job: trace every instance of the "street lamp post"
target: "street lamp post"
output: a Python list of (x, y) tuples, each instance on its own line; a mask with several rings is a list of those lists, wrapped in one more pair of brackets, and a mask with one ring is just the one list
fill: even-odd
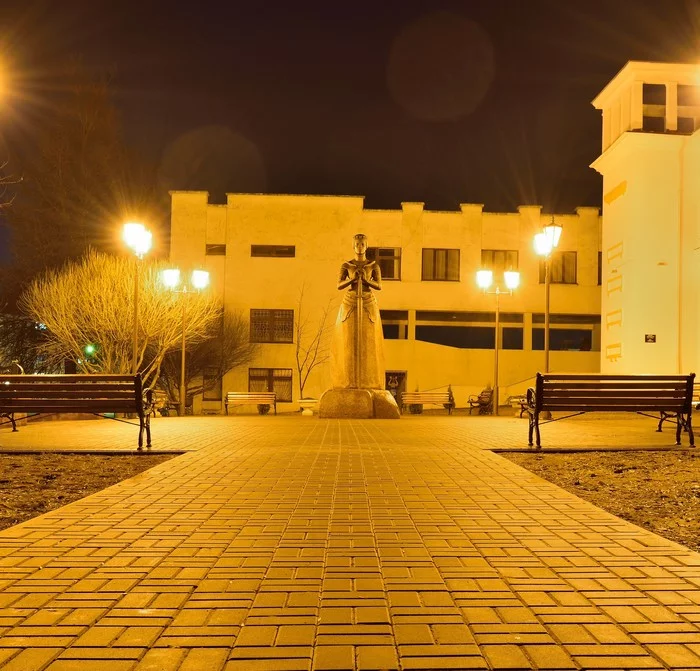
[(209, 271), (199, 270), (192, 271), (189, 285), (184, 284), (178, 289), (181, 281), (179, 269), (175, 268), (162, 271), (162, 280), (165, 285), (174, 292), (183, 294), (182, 301), (182, 327), (181, 350), (180, 386), (179, 393), (179, 407), (178, 412), (179, 416), (185, 416), (186, 396), (185, 364), (186, 348), (186, 320), (187, 316), (186, 311), (188, 294), (197, 291), (204, 289), (209, 283)]
[(131, 222), (124, 224), (123, 230), (123, 239), (126, 244), (136, 255), (134, 282), (133, 340), (132, 349), (132, 372), (135, 376), (138, 371), (138, 321), (139, 267), (144, 255), (150, 250), (152, 243), (152, 234), (140, 223)]
[(489, 287), (493, 284), (493, 272), (490, 270), (481, 270), (476, 273), (477, 285), (486, 293), (496, 295), (495, 326), (494, 353), (494, 374), (493, 397), (493, 410), (495, 415), (499, 415), (499, 369), (498, 365), (499, 361), (499, 337), (500, 315), (500, 296), (503, 292), (511, 295), (515, 289), (519, 286), (520, 276), (519, 272), (515, 271), (505, 271), (504, 274), (505, 291), (498, 286), (493, 291), (488, 291)]
[(562, 231), (562, 226), (555, 223), (553, 215), (551, 223), (544, 227), (542, 232), (535, 235), (534, 242), (536, 253), (544, 258), (545, 282), (545, 312), (544, 335), (544, 355), (545, 361), (544, 372), (549, 374), (550, 370), (550, 295), (551, 273), (551, 258), (553, 250), (558, 246)]

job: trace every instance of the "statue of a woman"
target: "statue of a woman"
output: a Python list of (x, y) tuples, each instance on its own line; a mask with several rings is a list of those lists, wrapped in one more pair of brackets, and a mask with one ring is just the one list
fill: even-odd
[(384, 389), (385, 371), (383, 353), (383, 334), (378, 304), (371, 290), (381, 290), (381, 273), (377, 263), (366, 258), (367, 240), (365, 234), (356, 234), (354, 240), (355, 258), (342, 264), (337, 289), (346, 290), (338, 315), (333, 336), (331, 370), (333, 388)]

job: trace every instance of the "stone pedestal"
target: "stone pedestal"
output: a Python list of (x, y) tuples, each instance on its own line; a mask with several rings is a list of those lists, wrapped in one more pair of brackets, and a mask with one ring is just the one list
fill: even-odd
[(320, 418), (383, 419), (399, 419), (400, 415), (398, 407), (394, 398), (389, 391), (373, 389), (330, 389), (323, 393), (319, 401), (318, 414)]

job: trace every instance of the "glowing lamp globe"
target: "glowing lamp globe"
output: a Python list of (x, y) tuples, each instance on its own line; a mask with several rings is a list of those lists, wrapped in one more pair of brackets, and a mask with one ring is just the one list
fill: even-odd
[(493, 279), (493, 275), (492, 271), (488, 270), (479, 270), (476, 274), (477, 285), (484, 290), (488, 289), (492, 285)]

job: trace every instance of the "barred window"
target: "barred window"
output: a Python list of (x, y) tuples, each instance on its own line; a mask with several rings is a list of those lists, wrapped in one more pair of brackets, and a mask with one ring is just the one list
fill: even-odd
[(376, 261), (380, 269), (382, 280), (401, 280), (401, 248), (389, 248), (369, 247), (367, 250), (367, 258), (371, 260)]
[(260, 309), (251, 309), (250, 314), (250, 342), (263, 343), (293, 343), (294, 321), (294, 310)]
[[(556, 252), (552, 254), (550, 270), (550, 282), (562, 284), (577, 284), (577, 252)], [(545, 283), (545, 260), (541, 260), (539, 268), (539, 283)]]
[(424, 248), (422, 251), (422, 280), (445, 281), (459, 281), (460, 249), (440, 249)]
[(249, 368), (249, 392), (276, 392), (276, 401), (285, 402), (292, 402), (292, 369), (262, 368)]
[(496, 272), (500, 272), (518, 269), (518, 250), (504, 250), (482, 249), (481, 258), (481, 268)]

